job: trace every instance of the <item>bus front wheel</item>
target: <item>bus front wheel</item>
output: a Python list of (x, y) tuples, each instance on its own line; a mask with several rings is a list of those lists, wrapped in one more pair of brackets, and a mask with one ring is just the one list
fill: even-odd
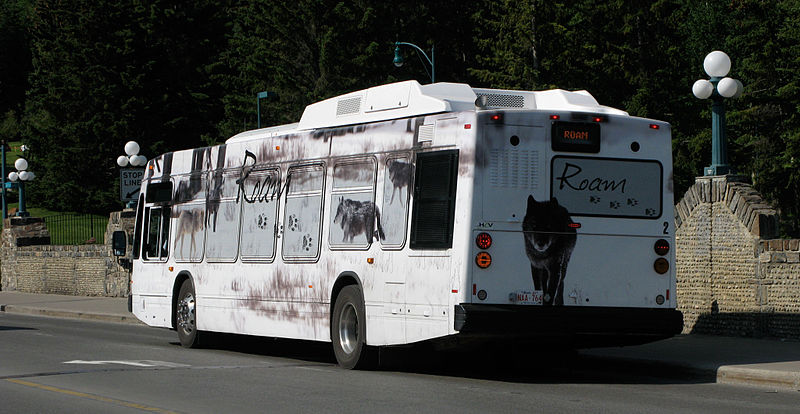
[(367, 369), (372, 368), (377, 364), (374, 357), (375, 351), (366, 345), (366, 326), (365, 309), (360, 290), (356, 285), (350, 285), (343, 288), (336, 300), (333, 311), (332, 320), (332, 339), (334, 351), (338, 364), (344, 369)]
[(196, 294), (191, 279), (187, 279), (183, 283), (180, 288), (175, 309), (176, 309), (176, 328), (181, 345), (188, 348), (195, 348), (199, 346), (199, 334), (197, 329), (196, 316)]

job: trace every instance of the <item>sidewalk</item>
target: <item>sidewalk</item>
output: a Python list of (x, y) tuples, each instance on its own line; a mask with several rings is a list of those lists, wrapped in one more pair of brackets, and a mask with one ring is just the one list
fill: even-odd
[[(606, 358), (643, 364), (652, 363), (654, 367), (670, 366), (714, 377), (718, 383), (739, 384), (800, 391), (800, 342), (794, 341), (713, 336), (692, 334), (679, 336), (650, 344), (628, 347), (581, 350), (581, 354), (593, 357)], [(127, 309), (127, 298), (84, 297), (0, 291), (0, 312), (89, 319), (110, 322), (141, 324)]]

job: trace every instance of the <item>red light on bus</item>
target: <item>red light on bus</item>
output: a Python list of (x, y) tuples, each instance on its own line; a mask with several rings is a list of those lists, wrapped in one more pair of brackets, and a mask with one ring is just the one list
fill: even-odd
[(471, 129), (471, 124), (465, 124), (464, 127), (464, 129)]
[(581, 224), (579, 223), (569, 223), (568, 226), (570, 228), (577, 229), (581, 228)]
[(490, 118), (491, 120), (497, 122), (501, 122), (503, 119), (503, 115), (501, 114), (493, 114), (495, 115), (491, 115)]
[(560, 116), (555, 114), (552, 115), (551, 114), (549, 118), (552, 120), (559, 120), (560, 118)]
[(652, 129), (656, 130), (660, 129), (660, 126), (656, 124), (649, 124), (649, 128)]
[(664, 239), (660, 239), (655, 242), (654, 249), (655, 253), (659, 255), (659, 256), (663, 256), (669, 253), (670, 247), (669, 242)]
[(607, 118), (603, 116), (593, 116), (592, 119), (593, 122), (601, 123), (602, 122), (606, 122), (607, 120)]
[(488, 233), (482, 232), (476, 237), (476, 243), (479, 248), (484, 249), (488, 249), (492, 244), (492, 238)]

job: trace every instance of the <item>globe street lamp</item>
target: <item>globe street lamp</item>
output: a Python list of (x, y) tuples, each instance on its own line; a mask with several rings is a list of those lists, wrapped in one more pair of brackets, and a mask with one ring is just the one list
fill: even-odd
[(727, 164), (727, 143), (725, 131), (725, 110), (723, 98), (735, 98), (741, 95), (744, 86), (741, 81), (726, 76), (731, 69), (731, 61), (727, 54), (721, 51), (713, 51), (705, 57), (703, 65), (706, 73), (710, 76), (710, 80), (700, 79), (693, 84), (692, 90), (694, 95), (700, 99), (712, 99), (712, 164), (704, 169), (704, 176), (722, 175), (727, 174), (731, 171), (731, 167)]
[[(419, 55), (427, 60), (427, 63), (431, 66), (431, 70), (429, 74), (431, 78), (431, 83), (435, 82), (434, 50), (434, 48), (432, 45), (431, 52), (431, 57), (429, 58), (427, 54), (419, 47), (411, 43), (401, 42), (395, 42), (395, 56), (393, 62), (396, 67), (400, 67), (404, 64), (404, 60), (400, 50), (400, 45), (409, 46), (415, 48)], [(425, 68), (426, 72), (427, 74), (427, 68)]]
[(22, 217), (26, 217), (30, 215), (26, 210), (24, 195), (24, 186), (25, 182), (31, 181), (35, 178), (35, 174), (31, 171), (27, 171), (28, 163), (25, 159), (21, 158), (16, 160), (14, 165), (17, 170), (16, 172), (9, 172), (8, 179), (13, 183), (17, 183), (19, 195), (19, 204), (18, 211), (16, 215)]
[(124, 148), (127, 155), (120, 155), (117, 159), (117, 164), (121, 167), (127, 167), (128, 165), (136, 167), (140, 167), (145, 165), (147, 161), (146, 157), (138, 154), (140, 148), (139, 144), (134, 141), (130, 141), (126, 143)]

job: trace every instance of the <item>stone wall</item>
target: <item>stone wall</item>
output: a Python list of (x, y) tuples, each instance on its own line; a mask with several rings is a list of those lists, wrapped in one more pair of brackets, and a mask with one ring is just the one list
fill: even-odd
[(699, 177), (676, 207), (676, 243), (677, 295), (679, 308), (684, 314), (684, 332), (750, 336), (770, 336), (800, 339), (800, 253), (800, 240), (777, 240), (778, 218), (776, 213), (751, 186), (737, 176)]
[(126, 297), (129, 292), (129, 272), (118, 264), (117, 260), (111, 253), (111, 233), (116, 230), (126, 230), (131, 240), (134, 217), (133, 211), (127, 211), (111, 213), (104, 245), (93, 244), (69, 246), (49, 245), (49, 235), (44, 239), (45, 230), (43, 220), (32, 218), (23, 221), (16, 218), (5, 219), (0, 250), (0, 290), (14, 290), (31, 293), (46, 293), (70, 295)]

